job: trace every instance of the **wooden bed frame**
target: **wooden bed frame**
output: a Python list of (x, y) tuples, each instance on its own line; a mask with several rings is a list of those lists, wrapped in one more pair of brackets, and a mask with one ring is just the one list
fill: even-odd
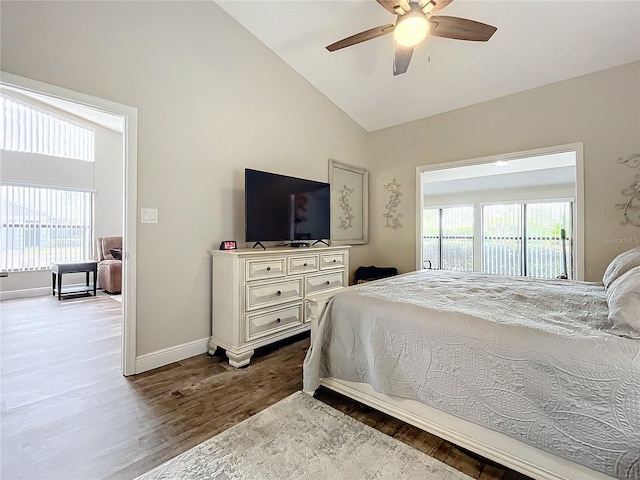
[[(507, 467), (534, 478), (544, 480), (610, 480), (614, 478), (544, 451), (518, 440), (410, 399), (379, 393), (366, 383), (353, 382), (329, 377), (321, 379), (320, 384), (325, 387), (376, 409)], [(318, 293), (307, 297), (308, 304), (307, 317), (311, 322), (311, 342), (315, 337), (319, 321), (330, 299), (338, 293), (359, 289), (360, 285)], [(315, 392), (305, 392), (311, 394)]]

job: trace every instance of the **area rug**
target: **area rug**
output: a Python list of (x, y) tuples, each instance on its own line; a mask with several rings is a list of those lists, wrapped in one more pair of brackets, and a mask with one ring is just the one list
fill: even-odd
[(435, 480), (470, 480), (468, 476), (407, 445), (363, 424), (302, 392), (297, 392), (248, 419), (140, 476), (136, 480), (184, 479), (267, 480), (305, 479), (358, 480), (406, 479)]

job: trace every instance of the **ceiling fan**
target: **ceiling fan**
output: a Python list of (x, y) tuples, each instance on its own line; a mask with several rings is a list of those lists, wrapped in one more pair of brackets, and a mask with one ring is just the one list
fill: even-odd
[(393, 32), (395, 48), (393, 76), (400, 75), (407, 71), (413, 52), (414, 47), (424, 40), (428, 34), (439, 37), (471, 41), (488, 41), (496, 31), (496, 27), (468, 19), (448, 16), (433, 16), (454, 0), (421, 0), (417, 1), (405, 0), (376, 0), (380, 5), (396, 17), (395, 23), (373, 28), (343, 39), (326, 47), (327, 50), (331, 52), (388, 34)]

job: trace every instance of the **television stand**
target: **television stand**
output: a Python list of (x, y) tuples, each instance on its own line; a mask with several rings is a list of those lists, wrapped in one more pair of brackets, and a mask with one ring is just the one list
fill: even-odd
[(252, 248), (256, 248), (258, 246), (262, 247), (264, 251), (265, 249), (266, 251), (266, 247), (259, 241), (256, 241), (253, 246)]
[(329, 242), (328, 244), (326, 241), (319, 239), (321, 240), (317, 240), (311, 245), (313, 246), (319, 243), (323, 243), (327, 246), (329, 246)]

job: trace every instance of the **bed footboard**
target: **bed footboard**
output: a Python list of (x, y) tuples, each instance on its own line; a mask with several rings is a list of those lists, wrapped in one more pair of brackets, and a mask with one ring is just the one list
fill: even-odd
[(311, 340), (312, 344), (316, 334), (318, 326), (318, 323), (331, 299), (339, 292), (345, 290), (344, 288), (340, 289), (334, 290), (310, 295), (306, 297), (307, 303), (307, 318), (311, 323)]
[[(313, 343), (314, 334), (317, 331), (318, 323), (323, 314), (326, 307), (334, 296), (340, 293), (357, 290), (365, 286), (365, 283), (325, 291), (309, 295), (305, 297), (307, 304), (307, 318), (311, 323), (311, 338)], [(369, 284), (385, 280), (381, 279), (367, 282)], [(400, 276), (406, 276), (412, 274), (413, 272), (397, 275)]]
[(416, 401), (377, 392), (368, 384), (348, 381), (334, 378), (322, 378), (321, 385), (405, 422), (514, 470), (539, 480), (615, 480), (611, 477), (572, 462), (471, 422), (459, 418)]

